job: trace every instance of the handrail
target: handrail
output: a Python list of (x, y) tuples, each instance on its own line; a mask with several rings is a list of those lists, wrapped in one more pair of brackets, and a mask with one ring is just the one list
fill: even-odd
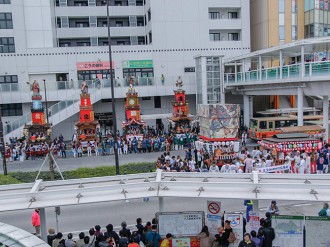
[(251, 70), (246, 72), (228, 73), (224, 73), (224, 83), (237, 83), (248, 82), (261, 81), (286, 79), (302, 77), (308, 77), (330, 75), (330, 61), (319, 61), (317, 62), (304, 62), (305, 70), (304, 74), (301, 73), (302, 67), (301, 63), (296, 64), (284, 65), (282, 67), (282, 73), (280, 73), (280, 67), (272, 67), (259, 69), (255, 70)]

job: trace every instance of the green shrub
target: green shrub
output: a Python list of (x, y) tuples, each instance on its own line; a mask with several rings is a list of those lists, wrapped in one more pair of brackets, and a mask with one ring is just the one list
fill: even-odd
[[(115, 166), (99, 166), (101, 167), (89, 168), (79, 168), (75, 170), (67, 171), (62, 172), (64, 179), (74, 179), (95, 177), (112, 176), (116, 175), (116, 170)], [(155, 171), (155, 167), (154, 163), (148, 163), (133, 163), (120, 166), (120, 174), (123, 175), (130, 174), (147, 173), (151, 171)], [(34, 182), (38, 172), (14, 172), (9, 175), (19, 182), (27, 183)], [(50, 171), (42, 171), (39, 175), (38, 179), (41, 179), (45, 181), (50, 181)], [(55, 171), (55, 180), (60, 180), (61, 178), (59, 173)]]
[(13, 178), (13, 177), (9, 175), (5, 176), (0, 174), (0, 185), (15, 184), (21, 183), (20, 181), (15, 178)]

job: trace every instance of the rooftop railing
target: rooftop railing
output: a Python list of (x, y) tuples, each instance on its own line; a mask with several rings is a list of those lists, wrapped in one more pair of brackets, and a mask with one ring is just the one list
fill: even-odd
[[(260, 81), (275, 80), (296, 78), (300, 78), (302, 74), (301, 71), (302, 64), (293, 64), (291, 65), (286, 65), (282, 67), (282, 76), (281, 74), (280, 67), (263, 68), (260, 70), (254, 70), (245, 72), (229, 73), (224, 73), (224, 79), (225, 83), (238, 83)], [(319, 62), (305, 62), (305, 74), (301, 77), (312, 77), (330, 75), (330, 61), (321, 61)]]

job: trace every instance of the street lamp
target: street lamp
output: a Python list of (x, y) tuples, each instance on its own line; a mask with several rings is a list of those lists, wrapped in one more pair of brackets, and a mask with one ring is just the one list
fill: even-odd
[(112, 63), (112, 49), (111, 44), (110, 25), (109, 6), (109, 1), (111, 0), (107, 0), (107, 17), (108, 37), (108, 44), (109, 52), (110, 72), (110, 82), (111, 86), (112, 106), (112, 112), (113, 124), (114, 144), (115, 165), (116, 167), (116, 175), (119, 175), (119, 166), (118, 147), (117, 132), (116, 113), (115, 106), (114, 87), (114, 80), (112, 70), (113, 70)]
[(3, 137), (3, 129), (2, 116), (2, 112), (0, 112), (0, 151), (2, 155), (3, 161), (3, 171), (4, 175), (7, 175), (7, 167), (5, 153), (5, 147)]
[(46, 89), (46, 85), (45, 81), (47, 80), (43, 79), (45, 94), (45, 103), (46, 111), (46, 115), (47, 125), (49, 123), (48, 108), (47, 93)]

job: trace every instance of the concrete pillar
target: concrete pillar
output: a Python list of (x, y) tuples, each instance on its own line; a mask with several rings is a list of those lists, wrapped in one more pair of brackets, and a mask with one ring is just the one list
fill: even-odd
[(221, 104), (225, 104), (225, 89), (224, 78), (225, 66), (223, 62), (223, 56), (221, 56), (219, 57), (220, 67), (220, 91), (221, 89), (220, 96), (220, 102)]
[(202, 93), (201, 91), (202, 97), (202, 104), (206, 104), (208, 103), (207, 94), (207, 80), (206, 63), (206, 57), (201, 57), (201, 71), (202, 81), (200, 82), (195, 82), (197, 83), (201, 83), (202, 85)]
[(158, 197), (159, 203), (159, 212), (164, 212), (164, 198), (162, 197)]
[(304, 53), (304, 46), (301, 46), (301, 61), (300, 72), (300, 76), (303, 77), (305, 76), (305, 68)]
[(280, 55), (279, 53), (280, 57), (279, 60), (280, 60), (279, 64), (280, 62), (280, 79), (284, 78), (283, 77), (283, 63), (282, 62), (283, 58), (282, 54), (282, 50), (280, 50)]
[(298, 126), (303, 126), (303, 99), (304, 95), (303, 92), (303, 88), (299, 87), (298, 89), (297, 102), (298, 119)]
[(243, 82), (245, 82), (246, 78), (245, 80), (246, 73), (245, 75), (246, 70), (245, 65), (245, 59), (243, 59), (242, 64), (243, 79)]
[(237, 71), (237, 63), (235, 62), (234, 68), (235, 78), (235, 82), (237, 82), (237, 76), (238, 78)]
[[(253, 96), (249, 96), (249, 119), (253, 118)], [(249, 126), (248, 124), (247, 126)]]
[(40, 208), (39, 214), (40, 216), (40, 220), (41, 236), (43, 240), (47, 243), (47, 232), (46, 217), (45, 208)]
[(328, 128), (329, 120), (329, 96), (323, 96), (323, 128), (325, 128), (325, 135), (324, 139), (328, 142), (329, 134), (329, 126)]
[(249, 96), (247, 95), (243, 95), (243, 106), (244, 122), (244, 126), (245, 124), (248, 128), (249, 127), (250, 115), (250, 111)]
[[(253, 200), (253, 212), (255, 212), (259, 213), (259, 200)], [(260, 218), (264, 218), (262, 217), (264, 216), (260, 217)]]
[(260, 55), (259, 56), (259, 77), (261, 81), (262, 79), (262, 59)]

